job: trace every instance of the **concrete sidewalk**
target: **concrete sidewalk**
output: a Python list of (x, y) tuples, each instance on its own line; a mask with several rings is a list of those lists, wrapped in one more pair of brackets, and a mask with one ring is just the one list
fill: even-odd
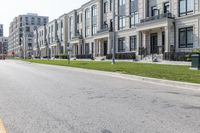
[[(116, 62), (129, 62), (140, 63), (155, 64), (171, 65), (178, 65), (187, 66), (191, 66), (191, 62), (176, 61), (167, 61), (165, 60), (157, 62), (147, 61), (143, 60), (139, 61), (129, 60), (116, 60)], [(75, 59), (78, 61), (103, 61), (101, 62), (105, 61), (108, 62), (112, 62), (112, 60), (98, 60), (84, 59)], [(67, 60), (65, 59), (53, 59), (56, 60)]]

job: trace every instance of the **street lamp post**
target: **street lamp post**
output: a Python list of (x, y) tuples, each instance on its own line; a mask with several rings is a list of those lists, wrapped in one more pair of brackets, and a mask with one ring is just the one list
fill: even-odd
[(1, 45), (1, 49), (2, 61), (3, 59), (3, 51), (4, 49), (3, 48), (4, 44), (3, 46), (3, 41), (2, 39)]
[(70, 57), (71, 59), (70, 54), (71, 50), (72, 51), (70, 47), (70, 43), (67, 43), (67, 47), (68, 59), (68, 64), (70, 64), (70, 59), (71, 61)]
[(24, 61), (26, 58), (26, 33), (24, 31)]
[(115, 64), (115, 16), (116, 18), (115, 9), (115, 0), (113, 0), (113, 39), (112, 44), (113, 42), (112, 46), (113, 44), (112, 49), (112, 64)]

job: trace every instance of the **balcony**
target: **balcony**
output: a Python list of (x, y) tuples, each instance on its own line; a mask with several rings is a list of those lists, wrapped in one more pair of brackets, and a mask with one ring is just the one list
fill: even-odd
[(109, 28), (107, 26), (103, 26), (100, 30), (97, 31), (97, 34), (107, 32), (109, 31)]
[(72, 40), (81, 39), (83, 39), (83, 36), (78, 34), (76, 35), (73, 37), (72, 36)]
[(165, 14), (161, 14), (154, 16), (150, 17), (140, 20), (140, 23), (145, 23), (150, 21), (159, 20), (161, 19), (168, 18), (172, 19), (173, 17), (172, 13), (163, 13)]

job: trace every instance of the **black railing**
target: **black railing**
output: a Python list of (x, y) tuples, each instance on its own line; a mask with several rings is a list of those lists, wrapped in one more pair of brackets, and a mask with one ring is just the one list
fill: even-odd
[(73, 37), (71, 38), (74, 39), (83, 39), (83, 36), (78, 34)]
[(173, 17), (172, 13), (163, 13), (165, 14), (161, 14), (154, 16), (150, 17), (140, 20), (140, 23), (143, 23), (155, 20), (157, 20), (165, 18), (173, 18)]
[(103, 27), (99, 30), (96, 32), (99, 33), (108, 32), (109, 30), (110, 29), (106, 26)]

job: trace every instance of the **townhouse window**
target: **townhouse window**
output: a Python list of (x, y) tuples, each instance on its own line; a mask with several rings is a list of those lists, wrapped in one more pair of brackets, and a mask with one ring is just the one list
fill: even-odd
[(125, 17), (119, 17), (119, 30), (123, 30), (125, 27)]
[(104, 2), (103, 6), (104, 4), (104, 13), (108, 13), (108, 2), (106, 2), (108, 1)]
[(113, 7), (113, 0), (110, 0), (110, 11), (114, 10), (112, 9)]
[(80, 22), (82, 22), (82, 14), (81, 12), (80, 18)]
[(186, 27), (188, 28), (183, 28), (179, 29), (179, 48), (193, 48), (193, 27)]
[(51, 27), (51, 32), (53, 32), (53, 24)]
[(74, 29), (73, 25), (74, 27), (73, 22), (73, 17), (70, 17), (69, 22), (70, 20), (70, 39), (72, 39), (73, 31), (73, 27)]
[(170, 11), (170, 3), (169, 2), (165, 2), (164, 5), (164, 13), (169, 13)]
[(125, 52), (125, 38), (119, 38), (118, 41), (118, 52)]
[(97, 32), (97, 8), (98, 7), (94, 6), (92, 8), (92, 35), (96, 34)]
[(135, 25), (139, 23), (139, 17), (138, 12), (133, 12), (135, 13), (131, 13), (131, 18), (130, 19), (131, 23), (131, 27), (135, 27)]
[(125, 0), (119, 0), (119, 6), (125, 5)]
[(90, 33), (90, 18), (89, 9), (86, 9), (85, 12), (85, 37), (88, 37)]
[(118, 19), (118, 29), (121, 30), (125, 28), (125, 14), (126, 16), (125, 12), (126, 8), (125, 10), (125, 0), (119, 0), (118, 3), (119, 10), (118, 11), (119, 16)]
[(188, 15), (193, 13), (194, 7), (194, 0), (179, 0), (179, 16), (183, 16)]
[(77, 15), (77, 24), (79, 24), (79, 15)]
[(154, 7), (151, 7), (151, 16), (155, 16), (159, 15), (159, 8), (158, 10), (156, 6), (152, 6)]
[(97, 25), (96, 24), (92, 26), (92, 35), (96, 34), (97, 32)]
[(63, 21), (61, 21), (61, 28), (63, 28)]
[(131, 36), (130, 39), (130, 51), (135, 51), (137, 48), (137, 37), (135, 36)]
[(139, 23), (138, 7), (138, 0), (130, 0), (130, 17), (131, 15), (130, 22), (130, 27), (134, 27), (135, 25)]

